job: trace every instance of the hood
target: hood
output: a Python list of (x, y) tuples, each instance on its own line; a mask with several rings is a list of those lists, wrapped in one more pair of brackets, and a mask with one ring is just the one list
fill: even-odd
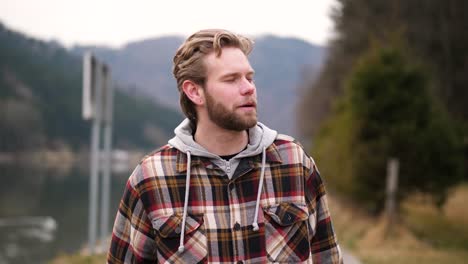
[[(216, 160), (221, 158), (217, 155), (210, 152), (196, 142), (194, 141), (189, 119), (184, 119), (181, 123), (174, 131), (176, 136), (168, 141), (169, 144), (184, 153), (190, 151), (192, 155), (210, 158)], [(261, 153), (264, 147), (266, 148), (272, 144), (277, 136), (277, 132), (269, 128), (265, 125), (257, 121), (257, 125), (249, 129), (249, 142), (246, 148), (233, 158), (236, 159), (257, 155)]]

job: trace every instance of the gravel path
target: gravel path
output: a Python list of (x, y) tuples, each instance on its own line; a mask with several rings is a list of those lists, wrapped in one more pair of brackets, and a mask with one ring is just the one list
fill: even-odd
[(344, 260), (344, 264), (361, 264), (361, 262), (353, 255), (349, 252), (343, 249), (342, 248)]

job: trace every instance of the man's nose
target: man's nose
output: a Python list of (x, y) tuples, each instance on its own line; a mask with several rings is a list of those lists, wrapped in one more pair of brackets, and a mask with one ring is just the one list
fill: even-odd
[(248, 95), (254, 93), (254, 92), (256, 88), (254, 82), (251, 80), (244, 78), (242, 83), (241, 92), (242, 95)]

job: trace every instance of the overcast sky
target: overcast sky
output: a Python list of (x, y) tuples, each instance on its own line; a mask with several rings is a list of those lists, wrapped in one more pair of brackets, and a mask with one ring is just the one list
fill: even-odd
[(327, 39), (331, 37), (333, 27), (330, 18), (330, 11), (332, 6), (336, 5), (335, 0), (292, 0), (288, 1), (272, 0), (234, 0), (230, 1), (210, 0), (74, 0), (0, 0), (0, 21), (10, 28), (44, 40), (56, 40), (67, 46), (75, 44), (102, 44), (117, 47), (131, 41), (135, 41), (160, 36), (176, 34), (186, 36), (202, 28), (225, 28), (241, 34), (251, 35), (274, 34), (280, 36), (298, 37), (315, 44), (326, 44)]

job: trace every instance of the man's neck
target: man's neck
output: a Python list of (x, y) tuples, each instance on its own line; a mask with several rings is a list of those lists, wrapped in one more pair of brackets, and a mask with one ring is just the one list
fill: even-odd
[(247, 131), (236, 131), (223, 129), (218, 127), (198, 125), (194, 137), (195, 141), (206, 149), (212, 153), (220, 156), (224, 156), (233, 154), (238, 153), (243, 150), (248, 143), (248, 135)]

